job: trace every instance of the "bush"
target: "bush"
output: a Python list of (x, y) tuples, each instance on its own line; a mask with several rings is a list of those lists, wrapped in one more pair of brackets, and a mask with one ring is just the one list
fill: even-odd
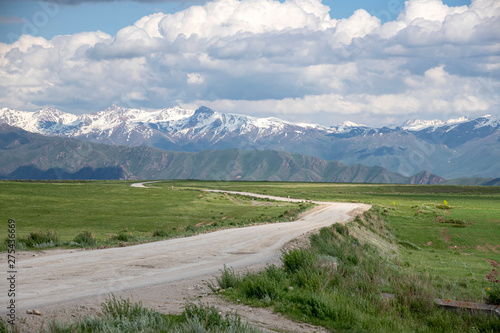
[(253, 274), (247, 278), (243, 278), (239, 286), (243, 294), (249, 299), (254, 298), (261, 300), (265, 299), (266, 297), (272, 299), (277, 299), (279, 295), (280, 291), (280, 286), (278, 282), (264, 272), (261, 272), (257, 274)]
[(428, 279), (423, 276), (409, 274), (404, 276), (393, 276), (393, 285), (395, 288), (396, 299), (400, 305), (404, 306), (412, 312), (419, 314), (430, 314), (436, 307), (434, 300), (437, 294), (429, 279)]
[(190, 332), (245, 333), (256, 333), (261, 331), (247, 323), (242, 323), (238, 314), (231, 314), (222, 317), (217, 308), (201, 304), (197, 305), (193, 304), (186, 305), (184, 312), (180, 315), (165, 315), (159, 312), (143, 307), (141, 302), (132, 304), (129, 300), (117, 299), (112, 295), (109, 300), (102, 303), (102, 315), (96, 316), (87, 316), (80, 318), (77, 323), (54, 321), (50, 322), (41, 332), (69, 332), (132, 333), (138, 332), (149, 333), (163, 332), (182, 333)]
[(302, 293), (292, 298), (293, 302), (297, 304), (297, 305), (305, 316), (321, 319), (331, 318), (330, 319), (336, 318), (336, 314), (332, 311), (333, 309), (328, 299), (323, 294), (311, 293)]
[(10, 326), (6, 323), (2, 317), (0, 317), (0, 333), (4, 333), (5, 331), (5, 333), (9, 332), (9, 328), (7, 327)]
[(335, 229), (340, 235), (349, 236), (349, 229), (343, 224), (337, 223), (335, 224), (334, 225)]
[(50, 231), (45, 232), (35, 231), (36, 232), (31, 232), (28, 236), (20, 238), (17, 242), (24, 243), (26, 247), (31, 248), (57, 246), (59, 239), (57, 233)]
[(161, 229), (157, 229), (153, 231), (152, 236), (155, 237), (168, 237), (169, 235), (169, 233), (165, 230)]
[(91, 231), (87, 230), (77, 235), (73, 240), (76, 244), (77, 243), (82, 246), (91, 246), (96, 244), (96, 240)]
[(445, 223), (450, 224), (455, 227), (466, 227), (467, 223), (467, 222), (463, 220), (449, 219), (439, 219), (440, 224), (441, 223)]
[(487, 291), (487, 295), (485, 301), (489, 304), (500, 305), (500, 287), (498, 284), (494, 284), (492, 287), (488, 287)]
[(220, 288), (225, 289), (231, 288), (235, 288), (239, 285), (240, 279), (240, 277), (236, 274), (232, 268), (227, 268), (224, 264), (224, 269), (220, 271), (222, 273), (220, 277), (216, 277), (217, 284), (218, 284)]
[(304, 249), (294, 249), (287, 252), (283, 252), (282, 256), (282, 260), (284, 267), (285, 271), (289, 273), (293, 273), (297, 271), (302, 268), (306, 268), (310, 267), (314, 264), (315, 260), (315, 256), (310, 250)]
[(110, 316), (112, 318), (135, 318), (140, 316), (149, 310), (143, 308), (141, 302), (132, 304), (129, 299), (123, 299), (117, 300), (113, 294), (109, 299), (102, 303), (101, 302), (101, 306), (103, 314)]
[(113, 234), (112, 239), (124, 242), (128, 242), (130, 239), (130, 235), (124, 232), (120, 232), (118, 235), (114, 235)]
[(221, 328), (229, 324), (227, 320), (223, 317), (219, 313), (218, 309), (214, 307), (207, 304), (191, 304), (186, 305), (185, 309), (183, 313), (186, 319), (192, 319), (196, 318), (201, 320), (204, 324), (204, 329), (208, 330), (216, 328)]
[(231, 332), (254, 333), (261, 332), (259, 329), (246, 323), (242, 323), (240, 316), (236, 313), (223, 316), (219, 313), (219, 309), (216, 308), (207, 304), (195, 304), (191, 303), (186, 306), (183, 312), (186, 322), (181, 325), (181, 329), (175, 332), (227, 332), (227, 333)]
[(192, 225), (188, 225), (185, 230), (187, 230), (185, 231), (191, 233), (195, 233), (199, 230), (198, 229), (197, 227)]

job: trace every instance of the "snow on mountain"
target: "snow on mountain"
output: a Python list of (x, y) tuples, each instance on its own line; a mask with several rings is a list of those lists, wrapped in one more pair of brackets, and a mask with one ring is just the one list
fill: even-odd
[[(131, 145), (143, 144), (153, 137), (160, 135), (171, 141), (202, 139), (208, 143), (247, 135), (252, 137), (254, 142), (266, 138), (285, 137), (289, 140), (298, 140), (306, 134), (333, 135), (344, 138), (362, 135), (372, 135), (399, 130), (390, 128), (377, 129), (347, 121), (340, 125), (328, 127), (314, 124), (288, 122), (275, 117), (261, 118), (230, 113), (220, 113), (203, 106), (195, 110), (188, 110), (177, 107), (155, 110), (128, 109), (113, 105), (105, 110), (89, 114), (77, 115), (62, 112), (56, 109), (47, 108), (34, 112), (18, 111), (8, 108), (0, 109), (0, 123), (6, 123), (34, 133), (82, 138), (98, 141)], [(495, 127), (500, 123), (499, 118), (487, 115), (473, 120), (463, 117), (446, 121), (416, 119), (405, 122), (400, 129), (410, 132), (434, 131), (438, 129), (449, 132), (461, 125), (470, 124), (476, 129), (488, 126)]]
[(403, 129), (410, 131), (418, 131), (431, 128), (435, 128), (444, 126), (457, 124), (469, 121), (468, 117), (460, 117), (455, 119), (451, 119), (447, 121), (437, 120), (439, 119), (429, 120), (415, 119), (406, 121), (402, 126)]
[(354, 129), (368, 129), (369, 127), (365, 125), (359, 124), (350, 121), (346, 121), (340, 125), (332, 126), (329, 128), (336, 133), (343, 133), (348, 132)]
[(403, 129), (412, 131), (416, 131), (421, 130), (426, 128), (439, 126), (444, 124), (444, 122), (440, 120), (436, 119), (434, 120), (430, 120), (412, 119), (414, 120), (409, 120), (404, 123), (402, 127)]
[(45, 108), (35, 112), (19, 111), (8, 108), (4, 108), (0, 110), (0, 122), (21, 128), (27, 131), (43, 134), (60, 133), (65, 126), (71, 126), (78, 120), (78, 116), (72, 114), (64, 113), (58, 110), (50, 108)]
[(374, 128), (349, 122), (330, 127), (314, 124), (288, 122), (275, 117), (261, 118), (229, 113), (217, 112), (206, 107), (201, 107), (195, 110), (188, 110), (178, 107), (155, 110), (132, 109), (112, 106), (102, 111), (80, 115), (68, 114), (55, 109), (47, 108), (34, 112), (17, 111), (9, 108), (0, 109), (0, 122), (39, 134), (68, 137), (109, 144), (132, 146), (146, 145), (172, 151), (188, 151), (217, 150), (233, 148), (284, 151), (318, 157), (327, 160), (334, 160), (349, 164), (377, 165), (402, 174), (409, 175), (425, 170), (446, 178), (467, 176), (490, 177), (499, 177), (500, 163), (497, 153), (500, 149), (500, 117), (488, 115), (474, 119), (463, 117), (446, 121), (417, 119), (408, 121), (401, 126)]
[(500, 117), (491, 115), (487, 114), (489, 115), (486, 115), (477, 119), (476, 118), (477, 123), (474, 128), (474, 129), (478, 129), (480, 128), (489, 126), (490, 127), (496, 127), (500, 125)]
[(284, 121), (275, 117), (265, 118), (259, 118), (228, 113), (219, 113), (205, 107), (201, 107), (196, 110), (187, 110), (177, 107), (159, 110), (149, 111), (137, 109), (130, 109), (112, 106), (104, 110), (92, 114), (77, 115), (69, 114), (53, 109), (45, 109), (34, 112), (18, 111), (6, 108), (0, 110), (0, 123), (6, 123), (34, 133), (75, 137), (94, 135), (109, 137), (116, 132), (127, 133), (138, 131), (146, 138), (151, 137), (155, 129), (167, 133), (173, 136), (198, 136), (205, 135), (209, 132), (213, 135), (225, 135), (229, 133), (237, 133), (241, 135), (252, 132), (259, 134), (276, 135), (284, 132), (291, 128), (296, 129), (295, 133), (305, 133), (299, 129), (329, 132), (331, 130), (315, 124), (295, 123)]

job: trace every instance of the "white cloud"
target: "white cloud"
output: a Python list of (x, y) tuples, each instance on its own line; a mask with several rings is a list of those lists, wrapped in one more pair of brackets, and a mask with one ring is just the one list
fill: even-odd
[[(224, 37), (239, 34), (250, 33), (254, 34), (295, 29), (323, 30), (334, 27), (335, 22), (328, 14), (329, 8), (316, 0), (301, 0), (280, 2), (276, 1), (254, 0), (241, 1), (235, 0), (219, 0), (221, 1), (210, 2), (202, 6), (193, 6), (183, 11), (172, 14), (166, 14), (158, 23), (159, 34), (163, 36), (169, 41), (173, 41), (180, 36), (190, 37), (195, 35), (202, 38)], [(145, 21), (141, 21), (139, 25), (144, 25)], [(150, 35), (157, 35), (156, 31)], [(156, 21), (158, 17), (151, 18)]]
[(427, 21), (443, 22), (446, 16), (465, 12), (469, 8), (466, 6), (454, 7), (450, 7), (444, 4), (439, 0), (410, 0), (405, 5), (405, 9), (400, 14), (397, 21), (402, 21), (409, 25), (418, 25), (422, 22)]
[(188, 73), (187, 76), (187, 83), (190, 84), (200, 84), (204, 83), (205, 79), (204, 78), (201, 74), (197, 73)]
[[(296, 98), (270, 99), (253, 101), (245, 100), (197, 100), (188, 106), (199, 105), (206, 105), (220, 111), (231, 112), (235, 110), (249, 114), (286, 116), (295, 121), (306, 119), (311, 122), (317, 122), (326, 125), (331, 125), (340, 123), (347, 119), (358, 121), (361, 117), (366, 124), (377, 125), (381, 121), (391, 119), (401, 119), (400, 123), (410, 117), (415, 117), (423, 115), (434, 116), (445, 119), (465, 115), (481, 115), (499, 103), (499, 98), (490, 94), (482, 80), (475, 78), (467, 78), (451, 75), (444, 70), (443, 66), (428, 69), (423, 75), (412, 75), (408, 72), (401, 92), (377, 94), (369, 93), (360, 93), (344, 94), (328, 93), (316, 95), (308, 95)], [(495, 83), (493, 89), (500, 89), (500, 84)], [(333, 68), (325, 68), (326, 73), (331, 73)], [(314, 68), (315, 72), (320, 68)]]
[(380, 27), (380, 20), (377, 18), (370, 15), (369, 13), (362, 9), (360, 9), (355, 11), (351, 17), (344, 19), (339, 20), (336, 26), (336, 31), (334, 36), (338, 41), (342, 43), (347, 44), (351, 43), (352, 39), (362, 37), (374, 32), (376, 29)]
[(49, 105), (71, 112), (96, 111), (113, 103), (127, 106), (160, 108), (179, 104), (206, 104), (222, 111), (264, 115), (275, 115), (299, 121), (302, 114), (314, 121), (333, 124), (337, 121), (367, 119), (366, 123), (395, 119), (405, 120), (411, 115), (445, 118), (456, 113), (500, 113), (500, 57), (500, 2), (492, 0), (473, 0), (470, 6), (451, 7), (438, 0), (409, 0), (396, 20), (381, 25), (381, 21), (361, 8), (348, 18), (337, 20), (330, 17), (329, 8), (317, 0), (289, 0), (282, 2), (270, 0), (218, 0), (170, 14), (156, 13), (139, 19), (135, 24), (121, 29), (114, 37), (98, 31), (56, 37), (51, 40), (24, 35), (13, 44), (0, 44), (0, 105), (30, 110)]

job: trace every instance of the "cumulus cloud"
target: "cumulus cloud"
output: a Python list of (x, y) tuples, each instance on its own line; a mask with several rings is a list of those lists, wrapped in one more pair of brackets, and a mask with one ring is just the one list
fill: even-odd
[[(428, 69), (423, 76), (407, 73), (404, 82), (405, 89), (400, 92), (375, 94), (371, 93), (352, 93), (348, 94), (328, 93), (292, 98), (253, 100), (233, 100), (225, 99), (212, 101), (208, 100), (197, 100), (184, 106), (191, 107), (197, 105), (205, 105), (221, 111), (232, 112), (236, 110), (250, 114), (256, 114), (260, 116), (272, 115), (280, 117), (284, 116), (293, 121), (301, 121), (313, 119), (318, 116), (329, 124), (341, 123), (346, 119), (356, 120), (363, 119), (363, 123), (375, 125), (391, 123), (396, 119), (404, 120), (410, 118), (434, 115), (444, 119), (452, 118), (473, 112), (487, 113), (493, 105), (498, 104), (498, 97), (489, 94), (487, 90), (482, 92), (484, 82), (477, 78), (470, 78), (466, 79), (446, 73), (442, 66)], [(500, 88), (500, 84), (494, 83), (494, 89)]]
[(0, 44), (0, 73), (2, 77), (0, 99), (0, 105), (25, 109), (34, 109), (48, 105), (58, 107), (68, 112), (97, 111), (113, 103), (125, 106), (162, 108), (179, 104), (197, 106), (204, 104), (222, 111), (247, 113), (262, 116), (273, 115), (296, 121), (306, 120), (333, 124), (351, 119), (376, 124), (415, 116), (430, 118), (500, 112), (500, 57), (500, 2), (491, 0), (473, 0), (470, 6), (449, 7), (438, 0), (409, 0), (397, 18), (384, 24), (363, 9), (355, 11), (351, 17), (337, 20), (330, 17), (330, 8), (317, 0), (288, 0), (284, 2), (268, 0), (216, 0), (171, 14), (157, 13), (142, 18), (112, 36), (98, 31), (55, 37), (50, 40), (24, 35), (12, 44)]
[[(55, 2), (62, 5), (78, 5), (84, 3), (110, 2), (133, 2), (154, 3), (165, 3), (180, 2), (180, 0), (31, 0), (34, 1)], [(189, 2), (191, 3), (197, 3), (202, 2), (204, 1), (200, 1), (194, 0)]]

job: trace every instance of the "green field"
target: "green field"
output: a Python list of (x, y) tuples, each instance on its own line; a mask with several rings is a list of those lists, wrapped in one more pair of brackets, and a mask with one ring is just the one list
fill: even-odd
[[(22, 240), (35, 232), (55, 232), (60, 237), (56, 244), (43, 244), (36, 248), (83, 246), (74, 242), (75, 236), (89, 229), (97, 241), (92, 247), (121, 246), (251, 224), (290, 220), (312, 205), (259, 200), (237, 195), (204, 192), (200, 189), (217, 189), (250, 192), (311, 200), (360, 202), (373, 204), (370, 217), (347, 224), (351, 236), (336, 241), (337, 230), (324, 232), (327, 241), (317, 238), (312, 250), (318, 259), (345, 247), (340, 253), (354, 253), (346, 259), (353, 272), (347, 275), (340, 292), (336, 291), (335, 283), (341, 283), (329, 275), (323, 277), (320, 269), (316, 286), (323, 285), (316, 297), (306, 284), (290, 296), (283, 293), (293, 281), (314, 281), (299, 274), (309, 274), (326, 263), (317, 260), (302, 273), (283, 270), (281, 274), (272, 267), (262, 275), (241, 279), (240, 291), (228, 293), (228, 297), (240, 298), (253, 305), (264, 306), (274, 305), (275, 309), (296, 319), (316, 323), (337, 330), (339, 322), (324, 319), (309, 308), (299, 309), (304, 302), (323, 306), (325, 311), (334, 311), (335, 306), (330, 301), (336, 297), (350, 306), (353, 316), (342, 319), (353, 323), (362, 322), (368, 327), (376, 320), (382, 331), (400, 326), (406, 329), (419, 331), (420, 316), (427, 318), (424, 331), (433, 327), (444, 329), (468, 329), (480, 324), (495, 328), (498, 322), (475, 323), (464, 317), (454, 326), (455, 319), (447, 314), (434, 314), (430, 317), (423, 311), (411, 310), (414, 301), (404, 299), (389, 310), (395, 312), (385, 317), (377, 318), (377, 312), (387, 306), (375, 296), (380, 292), (407, 293), (415, 284), (422, 291), (415, 304), (432, 297), (481, 302), (488, 298), (487, 288), (499, 289), (496, 283), (488, 281), (487, 274), (492, 280), (492, 263), (500, 262), (500, 188), (469, 186), (422, 186), (402, 185), (263, 182), (167, 181), (149, 184), (149, 188), (133, 188), (127, 181), (94, 181), (20, 182), (0, 181), (0, 218), (5, 221), (15, 219), (17, 240)], [(246, 297), (245, 288), (268, 283), (275, 284), (269, 276), (280, 277), (282, 286), (275, 285), (275, 300), (253, 289)], [(356, 237), (361, 240), (363, 234), (382, 240), (358, 249)], [(368, 288), (368, 293), (353, 299), (342, 291), (350, 289), (354, 292)], [(371, 303), (372, 309), (364, 319), (353, 315)], [(402, 316), (408, 316), (411, 320), (392, 325)], [(0, 237), (7, 238), (6, 227), (0, 231)], [(332, 285), (330, 291), (325, 293), (325, 285)], [(373, 279), (373, 284), (366, 285), (366, 279)]]
[[(309, 183), (251, 182), (245, 183), (224, 182), (213, 183), (203, 182), (186, 184), (186, 186), (195, 186), (231, 190), (239, 190), (272, 195), (328, 201), (341, 201), (369, 203), (387, 211), (383, 216), (391, 232), (399, 242), (411, 246), (399, 246), (398, 260), (408, 265), (410, 269), (422, 273), (428, 273), (438, 278), (443, 286), (440, 296), (444, 298), (455, 297), (468, 301), (481, 300), (488, 284), (485, 276), (494, 269), (486, 259), (500, 262), (500, 187), (458, 186), (385, 185)], [(446, 200), (450, 209), (436, 208)], [(464, 224), (438, 222), (442, 220), (463, 221)]]
[[(419, 250), (409, 247), (400, 246), (400, 258), (419, 271), (429, 271), (447, 279), (467, 284), (482, 281), (492, 268), (486, 258), (500, 262), (500, 187), (381, 185), (310, 183), (264, 182), (167, 181), (149, 184), (149, 188), (133, 188), (127, 181), (63, 182), (0, 182), (0, 218), (5, 221), (12, 218), (17, 222), (17, 237), (23, 237), (31, 232), (51, 230), (57, 232), (61, 241), (71, 241), (77, 234), (91, 229), (99, 243), (108, 242), (113, 235), (128, 233), (134, 241), (151, 241), (153, 231), (162, 230), (171, 237), (181, 235), (189, 231), (202, 231), (277, 220), (285, 220), (305, 207), (294, 204), (258, 200), (240, 196), (203, 192), (199, 189), (222, 189), (317, 200), (360, 202), (369, 203), (386, 209), (385, 218), (397, 240), (415, 244)], [(7, 227), (0, 230), (2, 240), (7, 236)], [(438, 209), (445, 199), (450, 209)], [(464, 224), (450, 223), (460, 221)]]
[[(97, 241), (97, 246), (113, 246), (120, 242), (115, 239), (117, 235), (124, 234), (128, 236), (128, 243), (144, 242), (159, 239), (152, 236), (154, 231), (160, 231), (162, 238), (182, 236), (222, 228), (242, 226), (251, 224), (290, 220), (302, 210), (306, 209), (307, 205), (294, 203), (274, 202), (239, 196), (205, 192), (199, 190), (183, 189), (177, 185), (190, 183), (168, 182), (157, 184), (151, 184), (151, 188), (134, 188), (130, 186), (131, 182), (118, 181), (68, 182), (0, 182), (0, 219), (6, 222), (10, 219), (16, 220), (16, 235), (19, 240), (33, 232), (56, 231), (62, 246), (72, 241), (74, 237), (86, 230), (91, 230)], [(0, 238), (5, 240), (8, 231), (6, 227), (0, 230)]]

